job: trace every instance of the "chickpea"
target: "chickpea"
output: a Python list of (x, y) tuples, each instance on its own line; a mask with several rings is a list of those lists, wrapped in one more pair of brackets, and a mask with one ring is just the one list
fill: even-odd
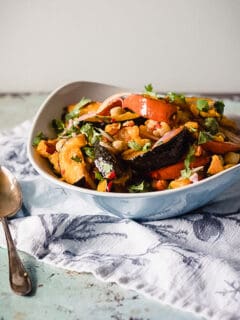
[(114, 135), (120, 130), (121, 124), (116, 122), (117, 123), (114, 123), (106, 125), (105, 129), (105, 133), (106, 132), (111, 135)]
[(133, 127), (135, 124), (133, 120), (128, 120), (123, 123), (123, 127)]
[(215, 141), (224, 142), (224, 137), (225, 137), (223, 133), (220, 132), (218, 133), (214, 136), (214, 139)]
[(148, 131), (153, 131), (156, 127), (158, 123), (157, 121), (153, 120), (146, 120), (145, 123), (146, 126)]
[(225, 164), (236, 164), (238, 163), (240, 159), (240, 155), (237, 153), (233, 152), (229, 152), (224, 155), (224, 160)]
[(171, 130), (170, 126), (165, 122), (161, 122), (160, 124), (160, 128), (158, 128), (154, 130), (153, 131), (153, 135), (159, 137), (161, 137), (166, 133)]
[(110, 114), (112, 118), (113, 117), (117, 115), (119, 115), (123, 113), (123, 109), (119, 106), (115, 107), (114, 107), (110, 110)]
[(120, 129), (117, 135), (116, 140), (118, 139), (121, 140), (126, 141), (135, 140), (138, 136), (139, 138), (139, 127), (137, 126), (130, 126), (128, 127), (124, 127)]
[(192, 129), (198, 130), (199, 126), (197, 122), (191, 121), (189, 121), (187, 122), (183, 125), (187, 128), (191, 130)]
[(119, 140), (116, 140), (112, 142), (112, 144), (113, 148), (117, 150), (119, 152), (121, 152), (127, 149), (128, 147), (127, 143), (123, 141)]

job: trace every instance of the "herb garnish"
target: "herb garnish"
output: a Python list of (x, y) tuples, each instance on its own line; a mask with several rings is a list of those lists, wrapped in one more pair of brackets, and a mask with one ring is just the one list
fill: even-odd
[(186, 103), (185, 96), (182, 94), (175, 93), (173, 92), (169, 92), (167, 95), (167, 97), (170, 103), (174, 103), (178, 105), (182, 105)]
[(205, 119), (204, 124), (205, 127), (208, 132), (213, 135), (217, 133), (219, 129), (219, 125), (216, 119), (212, 117), (209, 117)]
[(82, 159), (78, 156), (72, 156), (71, 159), (76, 162), (81, 163), (82, 161)]
[(196, 106), (199, 111), (202, 111), (207, 112), (209, 109), (209, 105), (207, 100), (203, 99), (199, 99), (197, 100), (197, 104)]
[(64, 136), (69, 137), (73, 136), (73, 134), (78, 134), (80, 131), (79, 127), (72, 125), (70, 128), (63, 132), (64, 133), (60, 136)]
[(87, 147), (83, 147), (82, 150), (86, 156), (92, 159), (93, 159), (95, 158), (94, 149), (95, 148), (91, 147), (85, 146)]
[(151, 143), (149, 142), (145, 143), (144, 146), (142, 146), (138, 143), (135, 141), (133, 140), (128, 142), (128, 146), (129, 148), (134, 150), (137, 151), (144, 151), (144, 152), (148, 151), (151, 147)]
[(142, 150), (142, 146), (135, 141), (133, 140), (128, 142), (128, 147), (132, 149), (137, 151), (141, 151)]
[(135, 185), (131, 185), (128, 187), (128, 191), (131, 192), (145, 192), (150, 191), (150, 186), (149, 182), (145, 181), (144, 179), (141, 183)]
[(95, 179), (99, 180), (100, 181), (105, 179), (103, 177), (99, 171), (95, 171)]
[(148, 141), (147, 144), (146, 142), (142, 148), (142, 151), (147, 152), (149, 149), (150, 151), (151, 145), (150, 141), (149, 143)]
[(206, 143), (208, 141), (212, 140), (213, 138), (213, 136), (209, 133), (205, 131), (201, 131), (199, 132), (198, 141), (198, 145)]
[(72, 111), (66, 114), (65, 118), (67, 121), (74, 118), (79, 115), (79, 113), (80, 109), (90, 103), (91, 101), (90, 99), (86, 98), (83, 97), (80, 101), (81, 102), (77, 103)]
[(45, 140), (49, 139), (42, 133), (44, 132), (38, 132), (34, 139), (33, 140), (32, 146), (35, 147), (37, 147), (41, 140)]
[(63, 121), (57, 119), (53, 119), (52, 122), (52, 126), (54, 130), (55, 130), (57, 134), (59, 134), (64, 131), (65, 127), (64, 123), (63, 122)]
[(217, 112), (221, 114), (223, 114), (225, 105), (223, 101), (219, 100), (220, 101), (216, 101), (214, 104), (214, 106)]
[(184, 163), (185, 169), (181, 170), (181, 176), (184, 178), (188, 178), (192, 175), (192, 171), (190, 167), (190, 165), (194, 160), (194, 156), (195, 150), (194, 146), (190, 146), (188, 153), (184, 161)]
[(145, 90), (144, 94), (145, 94), (153, 98), (158, 99), (159, 97), (159, 96), (153, 89), (153, 88), (152, 84), (145, 85)]
[(80, 132), (86, 136), (89, 144), (92, 145), (99, 140), (100, 134), (94, 129), (93, 125), (88, 122), (87, 122), (80, 128)]

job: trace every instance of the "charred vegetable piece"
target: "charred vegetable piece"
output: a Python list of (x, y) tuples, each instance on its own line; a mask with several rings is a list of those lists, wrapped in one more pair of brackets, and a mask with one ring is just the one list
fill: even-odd
[(100, 144), (101, 143), (96, 143), (94, 148), (95, 158), (94, 162), (97, 168), (103, 177), (104, 178), (110, 179), (114, 179), (120, 177), (123, 173), (124, 172), (123, 167), (119, 159), (109, 150), (105, 147)]
[(162, 99), (157, 99), (138, 94), (133, 94), (124, 99), (123, 104), (123, 108), (127, 108), (140, 115), (149, 119), (151, 119), (157, 121), (169, 123), (172, 121), (173, 115), (177, 113), (177, 107), (173, 104), (167, 102), (166, 100)]
[(85, 146), (86, 142), (84, 135), (80, 135), (69, 139), (63, 146), (59, 153), (59, 164), (63, 180), (71, 184), (79, 184), (82, 179), (85, 179), (87, 186), (94, 189), (96, 188), (95, 184), (92, 179), (87, 169), (85, 161), (83, 155), (81, 151), (81, 147)]
[(207, 142), (202, 144), (202, 146), (206, 151), (218, 154), (224, 154), (228, 152), (233, 152), (240, 151), (240, 143), (225, 142), (215, 141), (207, 141)]
[(192, 140), (192, 136), (186, 128), (182, 127), (177, 129), (176, 129), (169, 132), (159, 140), (154, 148), (147, 152), (139, 152), (133, 153), (133, 158), (127, 160), (131, 167), (137, 170), (142, 170), (142, 172), (148, 172), (159, 169), (159, 168), (173, 164), (179, 161), (182, 157), (187, 151), (190, 144)]

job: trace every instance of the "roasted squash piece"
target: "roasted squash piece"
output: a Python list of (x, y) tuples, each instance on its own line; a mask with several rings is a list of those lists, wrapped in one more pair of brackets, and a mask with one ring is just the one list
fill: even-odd
[(170, 189), (174, 189), (182, 187), (188, 185), (192, 183), (190, 179), (188, 178), (180, 178), (175, 180), (174, 180), (170, 182), (169, 187)]
[(48, 157), (48, 158), (50, 162), (53, 166), (54, 169), (56, 173), (60, 174), (61, 173), (59, 163), (59, 153), (55, 151), (55, 152)]
[(107, 190), (107, 181), (108, 180), (104, 179), (102, 180), (98, 183), (97, 190), (98, 191), (102, 192), (106, 192)]
[[(96, 112), (101, 104), (100, 102), (92, 102), (83, 107), (79, 110), (79, 115), (80, 115), (90, 112)], [(75, 108), (78, 105), (76, 104), (72, 104), (67, 107), (67, 112), (72, 112)]]
[(78, 135), (78, 136), (70, 138), (63, 146), (59, 153), (59, 161), (60, 169), (63, 180), (71, 184), (78, 183), (81, 179), (85, 178), (86, 184), (91, 188), (95, 189), (96, 186), (88, 171), (83, 155), (80, 148), (86, 145), (85, 135)]
[(213, 155), (212, 158), (210, 165), (207, 172), (208, 174), (213, 175), (218, 173), (224, 170), (223, 161), (222, 157), (218, 155)]
[(90, 103), (86, 106), (81, 109), (80, 110), (80, 115), (92, 112), (97, 112), (98, 109), (101, 104), (101, 102), (92, 102)]
[(36, 150), (41, 156), (47, 158), (52, 154), (55, 152), (56, 140), (41, 140), (37, 146)]

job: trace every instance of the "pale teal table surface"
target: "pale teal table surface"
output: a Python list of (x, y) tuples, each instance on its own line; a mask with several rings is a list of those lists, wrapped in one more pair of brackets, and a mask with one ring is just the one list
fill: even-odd
[[(71, 272), (44, 264), (25, 254), (21, 253), (24, 263), (28, 270), (33, 280), (34, 288), (33, 293), (27, 297), (20, 297), (13, 294), (9, 288), (8, 279), (8, 262), (6, 249), (0, 247), (0, 320), (66, 320), (96, 320), (100, 319), (125, 320), (202, 320), (191, 313), (183, 312), (142, 296), (134, 291), (126, 290), (113, 283), (108, 283), (100, 282), (90, 274), (75, 273)], [(45, 94), (32, 94), (10, 95), (0, 94), (0, 130), (10, 128), (33, 116), (46, 96)]]

